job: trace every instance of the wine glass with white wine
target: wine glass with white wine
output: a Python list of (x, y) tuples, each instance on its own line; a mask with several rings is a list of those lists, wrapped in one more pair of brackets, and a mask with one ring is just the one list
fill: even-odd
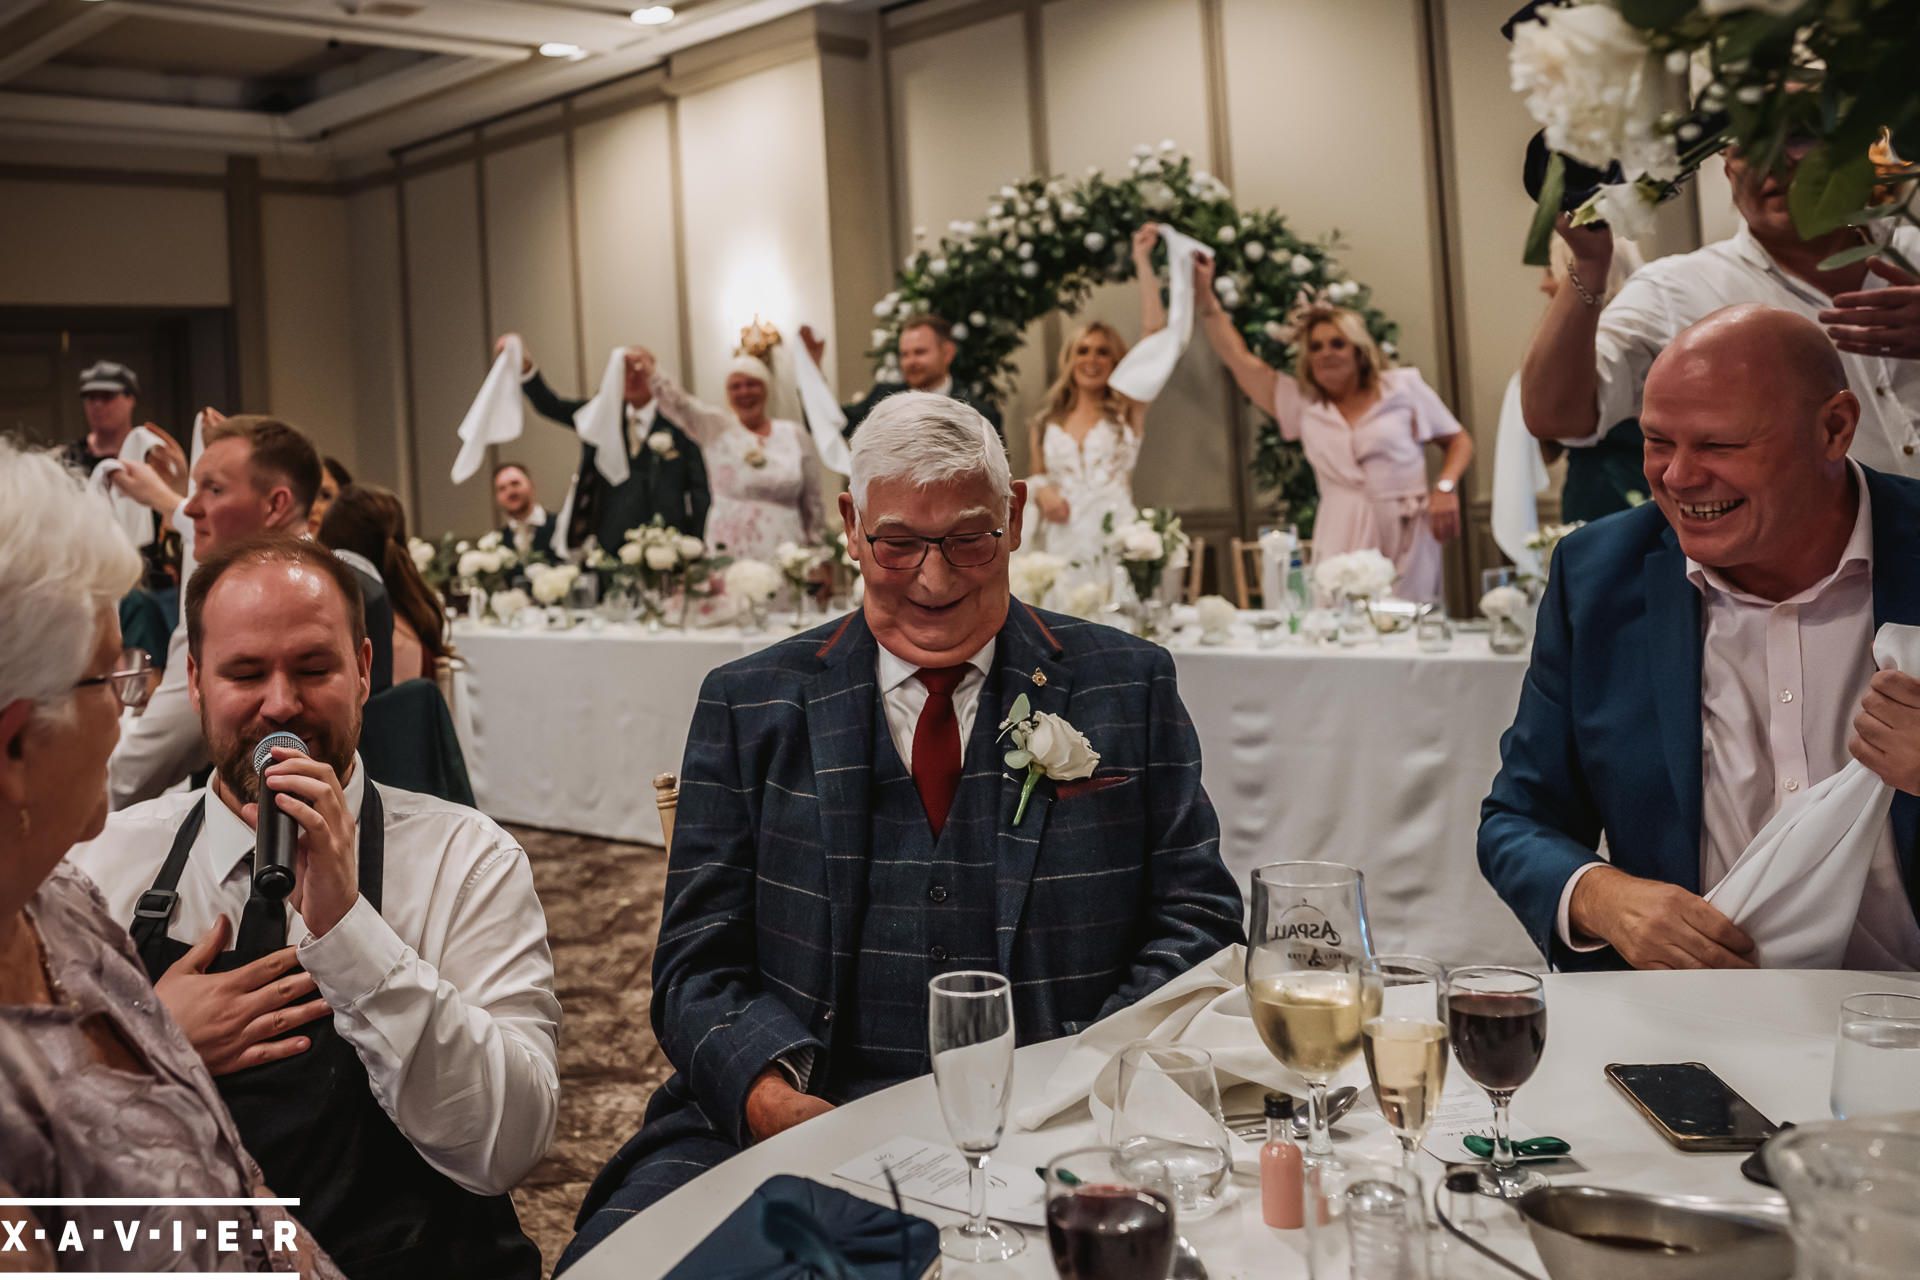
[(1377, 1011), (1362, 1024), (1363, 1052), (1378, 1104), (1403, 1149), (1403, 1165), (1408, 1174), (1417, 1176), (1417, 1153), (1426, 1136), (1443, 1091), (1448, 1065), (1447, 978), (1445, 967), (1423, 956), (1384, 955), (1367, 958), (1360, 965), (1363, 1003)]
[(1370, 1013), (1364, 1005), (1360, 966), (1373, 953), (1361, 871), (1343, 864), (1313, 861), (1272, 863), (1254, 870), (1252, 886), (1252, 920), (1246, 964), (1246, 984), (1252, 1017), (1264, 1042), (1279, 1061), (1309, 1084), (1309, 1157), (1327, 1157), (1334, 1150), (1328, 1130), (1327, 1097), (1329, 1081), (1361, 1052), (1361, 1026)]

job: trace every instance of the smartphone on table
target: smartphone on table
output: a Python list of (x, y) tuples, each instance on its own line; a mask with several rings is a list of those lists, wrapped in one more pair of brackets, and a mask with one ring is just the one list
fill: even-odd
[(1652, 1064), (1607, 1064), (1606, 1075), (1676, 1149), (1692, 1152), (1750, 1151), (1759, 1148), (1778, 1127), (1705, 1065), (1698, 1062)]

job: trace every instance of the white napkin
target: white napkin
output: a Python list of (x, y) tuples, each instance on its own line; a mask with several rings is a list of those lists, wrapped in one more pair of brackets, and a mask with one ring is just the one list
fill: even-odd
[(1190, 339), (1195, 309), (1193, 274), (1195, 258), (1208, 252), (1204, 245), (1162, 223), (1159, 230), (1168, 247), (1169, 269), (1168, 323), (1164, 329), (1141, 339), (1111, 373), (1110, 386), (1142, 404), (1156, 398), (1172, 374)]
[[(579, 476), (577, 472), (569, 480), (569, 486), (564, 500), (552, 526), (551, 550), (554, 557), (565, 560), (569, 555), (568, 536), (576, 500)], [(619, 547), (603, 548), (608, 554), (618, 554)]]
[(463, 483), (474, 475), (482, 465), (488, 446), (518, 439), (523, 429), (523, 410), (521, 396), (522, 347), (518, 337), (509, 337), (458, 428), (461, 444), (450, 474), (453, 484)]
[(811, 431), (820, 460), (824, 467), (844, 477), (851, 477), (850, 447), (843, 431), (846, 424), (845, 413), (826, 382), (821, 371), (810, 357), (796, 354), (788, 357), (806, 421)]
[(1127, 1044), (1144, 1039), (1205, 1049), (1211, 1053), (1221, 1093), (1248, 1081), (1301, 1096), (1307, 1090), (1304, 1081), (1278, 1063), (1260, 1038), (1247, 1009), (1244, 988), (1245, 947), (1235, 943), (1134, 1004), (1083, 1030), (1035, 1099), (1013, 1116), (1017, 1129), (1034, 1130), (1081, 1103), (1091, 1102), (1102, 1132), (1114, 1099), (1118, 1070), (1117, 1056)]
[(163, 442), (155, 432), (143, 425), (130, 431), (116, 457), (101, 460), (88, 478), (88, 489), (104, 496), (113, 512), (115, 522), (136, 548), (145, 548), (153, 542), (152, 512), (146, 506), (114, 487), (110, 482), (111, 475), (120, 470), (127, 461), (144, 462), (149, 451), (162, 446)]
[(617, 485), (626, 482), (630, 472), (625, 434), (625, 373), (626, 347), (616, 347), (611, 350), (597, 394), (574, 413), (573, 420), (582, 441), (595, 446), (595, 468), (610, 484)]
[[(1888, 823), (1893, 789), (1856, 759), (1809, 790), (1799, 804), (1780, 810), (1755, 838), (1726, 876), (1705, 897), (1755, 941), (1758, 964), (1767, 968), (1836, 968), (1841, 965), (1855, 922), (1869, 867)], [(1920, 672), (1920, 627), (1887, 623), (1876, 633), (1874, 652), (1879, 668)]]
[(1520, 381), (1517, 372), (1508, 383), (1497, 429), (1491, 507), (1491, 531), (1498, 546), (1524, 575), (1539, 577), (1543, 574), (1539, 553), (1527, 547), (1526, 538), (1538, 530), (1537, 494), (1550, 483), (1538, 442), (1528, 432), (1522, 415)]

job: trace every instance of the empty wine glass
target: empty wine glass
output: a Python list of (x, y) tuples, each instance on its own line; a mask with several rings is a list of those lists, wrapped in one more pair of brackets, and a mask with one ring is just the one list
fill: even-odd
[(1363, 1053), (1379, 1106), (1403, 1149), (1403, 1167), (1410, 1174), (1415, 1173), (1417, 1157), (1441, 1098), (1447, 1070), (1448, 1040), (1446, 970), (1434, 960), (1412, 955), (1382, 955), (1362, 960), (1360, 970), (1364, 1003), (1377, 1011), (1362, 1025)]
[(1541, 977), (1521, 969), (1498, 966), (1469, 966), (1452, 971), (1446, 984), (1448, 1025), (1454, 1052), (1468, 1076), (1487, 1091), (1494, 1105), (1493, 1152), (1490, 1165), (1478, 1174), (1481, 1193), (1511, 1200), (1548, 1183), (1543, 1174), (1519, 1166), (1510, 1139), (1509, 1105), (1514, 1092), (1532, 1076), (1543, 1053), (1546, 1031), (1546, 1005)]
[(1326, 1105), (1329, 1080), (1359, 1054), (1364, 1017), (1359, 965), (1372, 951), (1362, 872), (1333, 862), (1283, 862), (1264, 865), (1253, 872), (1251, 926), (1246, 962), (1246, 984), (1251, 1014), (1262, 1040), (1281, 1063), (1309, 1082), (1309, 1156), (1324, 1157), (1332, 1153)]
[(1138, 1040), (1121, 1052), (1110, 1137), (1124, 1164), (1141, 1176), (1151, 1169), (1163, 1169), (1183, 1215), (1208, 1213), (1219, 1206), (1231, 1169), (1231, 1146), (1221, 1109), (1220, 1095), (1211, 1054), (1200, 1049)]
[(999, 1144), (1006, 1124), (1012, 1082), (1015, 1039), (1010, 983), (1005, 977), (988, 971), (968, 970), (939, 975), (929, 982), (929, 1045), (937, 1096), (950, 1135), (969, 1165), (969, 1220), (963, 1226), (948, 1226), (941, 1230), (940, 1245), (943, 1256), (964, 1261), (997, 1263), (1023, 1251), (1026, 1237), (1015, 1227), (990, 1222), (986, 1213), (986, 1161)]

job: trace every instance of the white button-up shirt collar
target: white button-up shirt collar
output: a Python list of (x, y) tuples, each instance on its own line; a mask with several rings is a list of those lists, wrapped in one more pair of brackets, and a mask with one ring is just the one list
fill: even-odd
[[(545, 923), (526, 855), (510, 835), (476, 810), (382, 785), (385, 842), (379, 910), (362, 896), (325, 937), (315, 937), (289, 907), (288, 940), (332, 1009), (334, 1029), (353, 1046), (383, 1107), (427, 1161), (476, 1194), (500, 1194), (517, 1184), (550, 1147), (557, 1116), (557, 1033), (560, 1017)], [(224, 914), (236, 934), (251, 887), (252, 830), (215, 795), (199, 791), (171, 793), (111, 815), (100, 837), (75, 849), (70, 857), (99, 887), (115, 920), (131, 923), (138, 898), (150, 887), (189, 811), (205, 797), (206, 817), (182, 873), (168, 937), (190, 945)], [(367, 783), (357, 755), (342, 790), (357, 819)]]
[[(929, 696), (917, 675), (920, 668), (879, 645), (878, 649), (877, 678), (890, 735), (903, 764), (911, 773), (913, 739), (920, 715)], [(953, 693), (953, 703), (959, 730), (963, 762), (978, 708), (980, 695), (997, 649), (996, 636), (966, 662), (972, 669), (965, 674)]]

